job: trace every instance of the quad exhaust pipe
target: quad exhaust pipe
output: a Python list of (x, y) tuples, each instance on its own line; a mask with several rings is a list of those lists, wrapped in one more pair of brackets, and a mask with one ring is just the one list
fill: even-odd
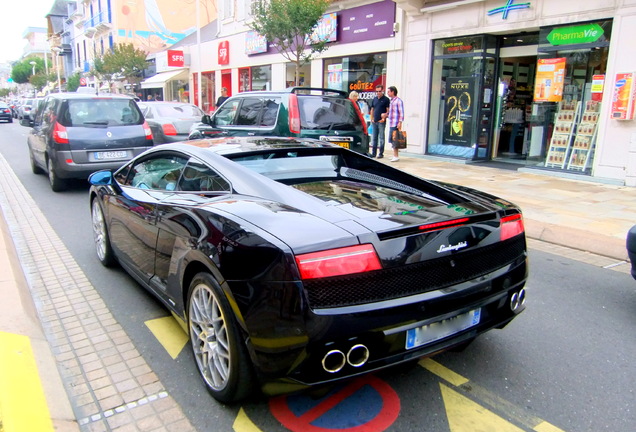
[(516, 312), (525, 304), (526, 299), (526, 295), (525, 288), (523, 288), (519, 291), (513, 293), (510, 300), (510, 307), (511, 311)]
[(349, 349), (346, 355), (343, 351), (337, 350), (331, 350), (322, 358), (322, 365), (324, 370), (330, 373), (336, 373), (343, 369), (346, 364), (348, 364), (353, 367), (360, 367), (364, 365), (369, 358), (369, 349), (364, 345), (360, 344), (356, 344)]

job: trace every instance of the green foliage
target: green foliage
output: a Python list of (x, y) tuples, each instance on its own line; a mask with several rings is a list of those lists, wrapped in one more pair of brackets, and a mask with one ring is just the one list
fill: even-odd
[(71, 92), (75, 92), (79, 86), (80, 84), (80, 74), (76, 73), (68, 78), (67, 80), (66, 91)]
[(30, 57), (18, 62), (16, 62), (13, 66), (11, 74), (11, 78), (15, 83), (22, 84), (30, 82), (30, 78), (33, 74), (33, 66), (29, 62), (33, 61), (36, 63), (35, 68), (35, 73), (43, 72), (45, 68), (44, 65), (44, 61), (42, 58), (34, 57)]
[(15, 88), (0, 88), (0, 97), (6, 97), (10, 95), (11, 93), (15, 92)]
[(33, 87), (39, 91), (40, 91), (47, 85), (49, 81), (53, 81), (57, 78), (50, 79), (52, 78), (51, 74), (47, 75), (43, 72), (39, 73), (36, 72), (36, 74), (29, 77), (29, 81)]
[(314, 41), (310, 37), (316, 28), (318, 23), (330, 5), (330, 0), (255, 0), (252, 5), (253, 20), (248, 26), (262, 36), (266, 38), (269, 43), (276, 43), (278, 51), (288, 60), (296, 64), (296, 85), (299, 81), (300, 68), (318, 54), (326, 50), (327, 46), (325, 41)]
[(109, 82), (119, 78), (124, 78), (130, 81), (136, 81), (140, 80), (141, 73), (147, 65), (146, 58), (147, 55), (145, 51), (135, 48), (133, 44), (119, 44), (115, 45), (112, 51), (108, 52), (101, 57), (95, 58), (93, 67), (90, 73), (92, 75)]

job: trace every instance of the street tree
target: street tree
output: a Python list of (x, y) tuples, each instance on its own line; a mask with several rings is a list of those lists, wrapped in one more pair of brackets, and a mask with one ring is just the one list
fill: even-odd
[(134, 47), (134, 45), (129, 43), (123, 43), (121, 44), (116, 44), (112, 50), (106, 53), (101, 57), (95, 58), (93, 66), (89, 73), (102, 81), (113, 82), (117, 79), (125, 79), (131, 82), (136, 83), (141, 80), (141, 72), (147, 67), (146, 57), (147, 55), (145, 51)]
[(70, 92), (75, 92), (80, 85), (80, 74), (79, 76), (78, 72), (67, 78), (67, 91)]
[(29, 78), (33, 75), (33, 65), (30, 64), (31, 61), (35, 62), (35, 73), (43, 72), (45, 68), (43, 59), (38, 57), (30, 57), (17, 62), (13, 65), (11, 75), (11, 79), (16, 83), (20, 84), (24, 84), (29, 82)]
[(38, 92), (42, 90), (49, 82), (54, 82), (56, 79), (56, 75), (51, 73), (47, 75), (47, 74), (43, 72), (37, 73), (29, 77), (29, 82)]
[(247, 25), (270, 43), (276, 44), (276, 48), (283, 57), (295, 64), (295, 84), (299, 86), (300, 76), (300, 68), (328, 48), (326, 40), (320, 38), (315, 31), (321, 18), (325, 13), (331, 2), (330, 0), (255, 0), (252, 4), (252, 11), (253, 21)]

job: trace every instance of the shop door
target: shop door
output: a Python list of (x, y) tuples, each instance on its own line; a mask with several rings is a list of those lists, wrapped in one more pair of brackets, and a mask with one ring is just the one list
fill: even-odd
[(222, 74), (221, 79), (221, 86), (224, 87), (228, 90), (228, 96), (232, 96), (232, 85), (231, 74), (231, 70), (224, 70), (220, 73)]
[[(506, 51), (512, 56), (501, 57), (499, 61), (499, 71), (496, 101), (495, 133), (493, 135), (492, 159), (503, 159), (509, 161), (525, 161), (529, 154), (532, 127), (531, 120), (535, 70), (537, 61), (537, 55), (531, 56), (515, 55), (514, 49)], [(541, 133), (540, 129), (535, 129), (535, 133)]]

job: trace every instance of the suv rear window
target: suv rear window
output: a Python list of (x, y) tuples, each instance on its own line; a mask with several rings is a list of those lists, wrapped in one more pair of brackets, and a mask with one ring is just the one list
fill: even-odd
[(138, 125), (143, 124), (144, 119), (134, 100), (122, 99), (71, 99), (64, 102), (58, 121), (65, 127), (90, 126), (119, 126)]
[(361, 125), (360, 119), (356, 112), (352, 102), (348, 99), (342, 98), (309, 96), (298, 95), (298, 101), (299, 105), (302, 129), (322, 129), (348, 131), (353, 131), (358, 129)]

